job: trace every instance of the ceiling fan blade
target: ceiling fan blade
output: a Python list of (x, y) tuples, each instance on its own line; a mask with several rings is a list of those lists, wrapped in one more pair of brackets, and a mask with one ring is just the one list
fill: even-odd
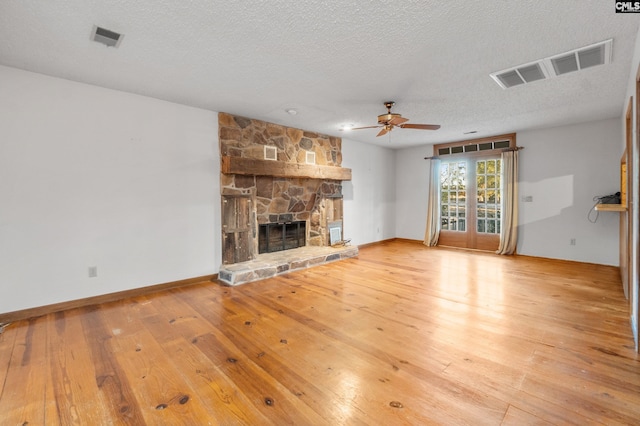
[(436, 130), (440, 128), (441, 127), (440, 125), (422, 124), (413, 124), (410, 123), (406, 124), (400, 124), (399, 127), (404, 128), (416, 129), (431, 130)]
[[(367, 127), (362, 127), (347, 129), (350, 130), (357, 130), (373, 128), (378, 128), (383, 126), (365, 126)], [(342, 130), (347, 130), (345, 129), (339, 129)]]
[(383, 127), (381, 131), (376, 135), (377, 137), (382, 136), (389, 132), (389, 130), (387, 126), (386, 126), (384, 127)]
[(387, 123), (394, 125), (399, 125), (408, 121), (409, 121), (408, 119), (398, 116), (394, 117)]

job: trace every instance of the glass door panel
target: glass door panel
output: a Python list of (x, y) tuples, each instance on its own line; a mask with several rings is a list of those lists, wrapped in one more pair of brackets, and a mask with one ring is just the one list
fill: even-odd
[(476, 165), (477, 199), (476, 207), (477, 225), (476, 232), (484, 234), (500, 234), (500, 205), (501, 199), (500, 176), (501, 160), (497, 159), (492, 159), (488, 160), (477, 160)]
[(467, 163), (465, 161), (459, 162), (455, 162), (441, 163), (441, 171), (440, 175), (441, 183), (441, 226), (443, 230), (456, 231), (464, 231), (466, 226), (464, 218), (466, 209), (466, 187), (467, 183), (466, 176)]
[[(499, 244), (500, 224), (501, 183), (500, 178), (501, 162), (499, 158), (485, 157), (481, 159), (470, 159), (451, 161), (442, 161), (440, 166), (441, 214), (441, 229), (439, 245), (451, 246), (487, 250), (496, 250)], [(470, 198), (466, 197), (468, 193), (476, 195)]]

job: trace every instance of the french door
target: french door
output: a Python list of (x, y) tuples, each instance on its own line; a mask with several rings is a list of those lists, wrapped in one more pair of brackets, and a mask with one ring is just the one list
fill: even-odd
[(498, 250), (501, 222), (501, 203), (502, 189), (500, 156), (495, 154), (490, 156), (443, 159), (440, 164), (440, 213), (441, 229), (438, 245), (493, 251)]

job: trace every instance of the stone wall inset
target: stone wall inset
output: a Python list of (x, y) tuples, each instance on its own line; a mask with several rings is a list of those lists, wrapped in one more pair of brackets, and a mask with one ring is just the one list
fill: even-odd
[(221, 155), (257, 159), (264, 159), (264, 145), (272, 146), (277, 148), (277, 161), (305, 164), (307, 152), (314, 152), (316, 165), (341, 166), (342, 161), (341, 144), (341, 138), (334, 137), (283, 126), (258, 120), (235, 116), (225, 113), (219, 113), (219, 136)]

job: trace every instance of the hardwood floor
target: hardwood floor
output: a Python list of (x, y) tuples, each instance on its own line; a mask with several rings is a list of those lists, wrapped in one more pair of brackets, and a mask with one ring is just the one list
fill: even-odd
[(405, 241), (393, 241), (361, 249), (359, 257), (236, 287), (225, 287), (209, 282), (115, 302), (70, 310), (12, 324), (0, 336), (0, 425), (84, 425), (127, 424), (138, 425), (271, 424), (322, 425), (355, 424), (410, 425), (638, 424), (640, 420), (640, 363), (632, 339), (618, 268), (523, 257), (512, 257), (428, 247)]

